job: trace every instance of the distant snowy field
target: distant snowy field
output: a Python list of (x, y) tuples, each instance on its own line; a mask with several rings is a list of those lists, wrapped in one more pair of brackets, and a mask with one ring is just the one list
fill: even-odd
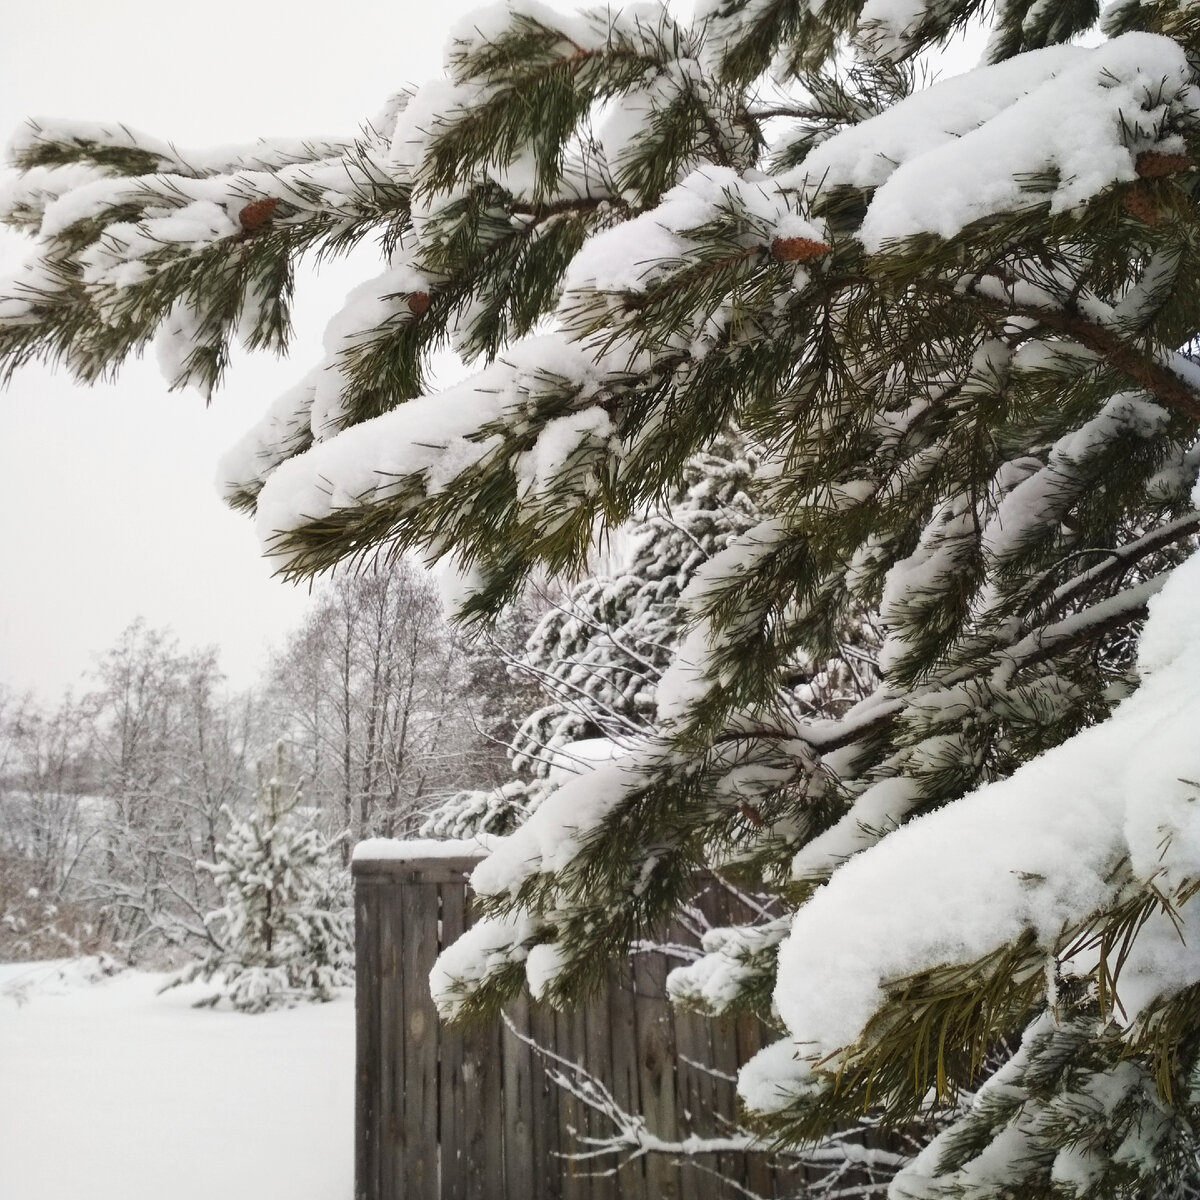
[(352, 997), (348, 994), (331, 1003), (254, 1016), (190, 1007), (207, 989), (195, 985), (155, 995), (165, 976), (129, 971), (103, 978), (92, 960), (0, 965), (0, 1199), (9, 1200), (348, 1200), (352, 1197), (354, 1032)]

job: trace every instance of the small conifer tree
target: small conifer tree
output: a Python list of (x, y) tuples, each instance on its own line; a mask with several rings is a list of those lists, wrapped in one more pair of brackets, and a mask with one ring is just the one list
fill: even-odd
[(683, 483), (663, 505), (633, 521), (621, 532), (625, 548), (613, 571), (594, 574), (574, 585), (560, 601), (553, 603), (532, 632), (516, 668), (539, 682), (546, 700), (523, 720), (511, 745), (515, 768), (543, 779), (572, 742), (604, 737), (622, 740), (652, 731), (656, 721), (655, 691), (687, 626), (680, 596), (699, 566), (752, 526), (759, 515), (748, 495), (754, 466), (729, 438), (686, 464)]
[(239, 1011), (256, 1013), (302, 1001), (327, 1001), (336, 988), (353, 984), (353, 941), (350, 911), (335, 854), (319, 830), (296, 819), (302, 792), (299, 782), (289, 791), (283, 781), (283, 750), (279, 747), (274, 775), (266, 779), (260, 767), (256, 809), (241, 820), (230, 814), (230, 830), (216, 848), (215, 863), (207, 864), (224, 904), (205, 918), (215, 949), (183, 972), (173, 983), (220, 979), (220, 989), (207, 1003), (225, 998)]
[[(580, 572), (595, 539), (670, 496), (694, 458), (735, 428), (759, 461), (751, 496), (761, 519), (704, 564), (683, 593), (689, 629), (657, 689), (653, 727), (624, 757), (557, 790), (474, 873), (484, 919), (441, 957), (434, 985), (448, 1018), (493, 1013), (528, 978), (560, 1005), (601, 980), (605, 959), (675, 912), (700, 866), (741, 870), (780, 895), (786, 916), (708, 936), (705, 958), (671, 977), (674, 997), (716, 1011), (748, 1006), (778, 1024), (780, 1039), (741, 1070), (741, 1094), (771, 1137), (810, 1140), (872, 1108), (896, 1123), (972, 1089), (998, 1043), (1021, 1048), (963, 1117), (892, 1184), (897, 1196), (1180, 1196), (1196, 1188), (1200, 1061), (1200, 843), (1194, 799), (1200, 772), (1197, 449), (1200, 432), (1200, 6), (1180, 0), (1001, 0), (702, 0), (690, 21), (653, 2), (564, 14), (532, 0), (506, 0), (465, 22), (450, 39), (442, 78), (396, 98), (360, 137), (194, 154), (124, 128), (55, 122), (18, 134), (3, 218), (37, 237), (36, 255), (0, 295), (0, 356), (8, 371), (39, 357), (95, 380), (156, 338), (172, 385), (216, 386), (235, 337), (253, 349), (287, 345), (293, 258), (378, 235), (387, 262), (332, 322), (324, 360), (275, 403), (223, 466), (229, 503), (251, 513), (282, 574), (302, 580), (377, 545), (449, 560), (464, 573), (464, 619), (496, 612), (535, 572)], [(883, 628), (877, 686), (835, 715), (795, 710), (796, 663), (831, 661), (851, 628)], [(984, 63), (960, 76), (925, 86), (919, 56), (977, 20), (991, 29)], [(435, 396), (424, 385), (429, 354), (447, 342), (480, 373)]]

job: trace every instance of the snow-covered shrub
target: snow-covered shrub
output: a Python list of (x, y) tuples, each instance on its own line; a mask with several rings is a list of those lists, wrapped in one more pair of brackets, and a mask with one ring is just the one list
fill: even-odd
[(513, 779), (491, 789), (465, 789), (446, 798), (428, 813), (419, 829), (419, 837), (446, 840), (466, 840), (478, 834), (502, 835), (511, 832), (525, 819), (529, 812), (532, 798), (530, 785), (523, 780)]
[(301, 791), (298, 784), (285, 802), (281, 754), (276, 775), (260, 782), (258, 810), (240, 819), (230, 814), (230, 831), (217, 847), (215, 862), (207, 864), (224, 904), (205, 917), (214, 949), (174, 978), (172, 985), (197, 979), (218, 980), (218, 989), (209, 1002), (225, 999), (237, 1010), (254, 1013), (307, 1000), (330, 1000), (335, 989), (353, 984), (353, 929), (346, 874), (326, 836), (295, 814)]

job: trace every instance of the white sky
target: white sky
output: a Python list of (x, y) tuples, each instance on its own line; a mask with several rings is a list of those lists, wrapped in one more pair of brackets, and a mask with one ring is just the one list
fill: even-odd
[[(26, 367), (0, 397), (0, 683), (52, 699), (81, 676), (135, 616), (175, 629), (185, 646), (218, 644), (231, 684), (250, 684), (264, 660), (263, 650), (299, 621), (307, 592), (271, 579), (246, 518), (226, 511), (212, 487), (217, 458), (319, 355), (322, 324), (352, 286), (373, 271), (369, 255), (325, 268), (314, 286), (299, 289), (296, 342), (289, 362), (261, 356), (238, 360), (208, 411), (196, 392), (168, 392), (152, 360), (128, 365), (115, 386), (78, 387), (64, 374)], [(341, 0), (334, 4), (297, 0), (285, 5), (229, 0), (175, 3), (164, 0), (41, 0), (4, 4), (0, 51), (0, 140), (31, 115), (118, 120), (186, 147), (249, 141), (259, 136), (353, 133), (399, 86), (435, 75), (447, 27), (479, 0)], [(27, 252), (25, 239), (0, 231), (0, 270), (6, 271)]]

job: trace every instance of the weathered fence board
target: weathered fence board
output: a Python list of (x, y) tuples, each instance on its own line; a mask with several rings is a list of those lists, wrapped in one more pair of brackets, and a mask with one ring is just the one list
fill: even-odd
[[(614, 1174), (615, 1160), (571, 1157), (588, 1148), (584, 1139), (612, 1134), (605, 1116), (557, 1085), (546, 1072), (555, 1065), (503, 1024), (451, 1029), (440, 1024), (428, 992), (428, 974), (436, 955), (471, 923), (471, 903), (465, 880), (475, 858), (356, 858), (357, 1035), (356, 1200), (714, 1200), (744, 1194), (721, 1177), (773, 1196), (774, 1172), (760, 1156), (733, 1154), (707, 1157), (708, 1172), (658, 1153), (635, 1157)], [(737, 1111), (732, 1082), (680, 1060), (679, 1055), (728, 1074), (761, 1044), (762, 1032), (753, 1021), (711, 1021), (674, 1010), (665, 999), (664, 981), (671, 964), (658, 954), (638, 954), (626, 969), (613, 969), (607, 990), (571, 1013), (558, 1013), (520, 998), (507, 1010), (514, 1029), (545, 1049), (583, 1066), (627, 1112), (642, 1114), (651, 1132), (670, 1139), (690, 1132), (724, 1134)], [(715, 924), (742, 917), (716, 888), (704, 907)]]
[(384, 1158), (381, 1145), (382, 1106), (388, 1101), (383, 1077), (391, 1057), (390, 1048), (382, 1034), (382, 1011), (383, 995), (378, 927), (378, 896), (364, 889), (356, 894), (356, 937), (357, 995), (362, 996), (366, 988), (371, 1001), (356, 1004), (356, 1122), (355, 1173), (357, 1198), (382, 1196), (383, 1191), (379, 1174)]
[[(484, 1133), (482, 1125), (483, 1113), (477, 1080), (465, 1078), (464, 1070), (472, 1074), (468, 1062), (469, 1052), (465, 1038), (454, 1038), (443, 1044), (438, 1079), (438, 1141), (441, 1148), (441, 1193), (444, 1200), (467, 1200), (470, 1194), (469, 1179), (484, 1172), (483, 1162), (471, 1162), (472, 1151), (481, 1152)], [(466, 928), (466, 898), (461, 889), (451, 884), (438, 885), (441, 920), (440, 939), (447, 944)]]

